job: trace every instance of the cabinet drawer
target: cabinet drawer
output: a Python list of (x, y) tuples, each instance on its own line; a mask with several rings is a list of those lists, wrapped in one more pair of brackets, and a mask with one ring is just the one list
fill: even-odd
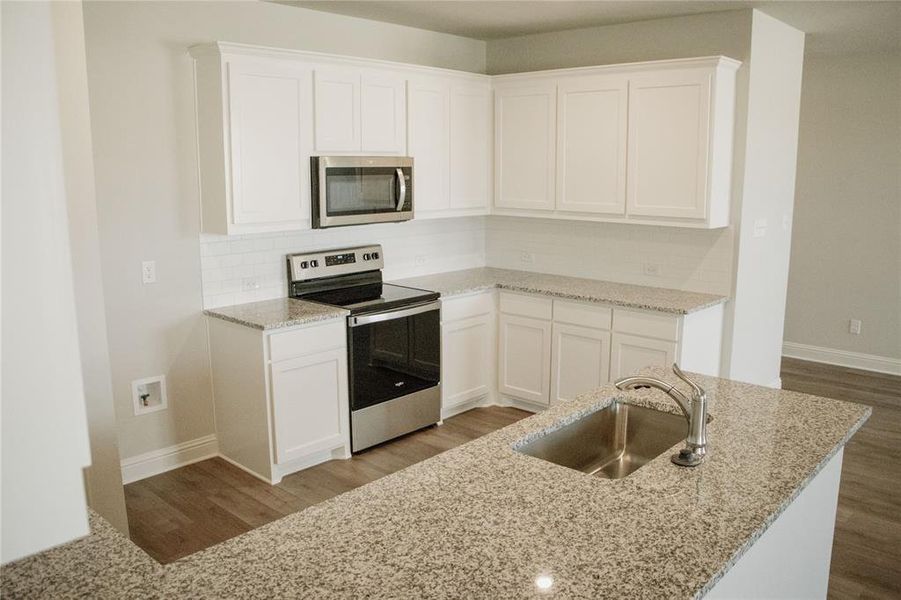
[(553, 307), (553, 318), (555, 322), (565, 323), (604, 330), (609, 330), (611, 326), (611, 319), (612, 309), (608, 307), (572, 302), (558, 300), (554, 300)]
[(662, 313), (643, 312), (617, 309), (613, 311), (613, 328), (615, 332), (631, 334), (677, 342), (679, 335), (679, 325), (681, 317)]
[(450, 322), (473, 317), (492, 313), (494, 309), (494, 303), (491, 291), (447, 299), (441, 299), (441, 314), (442, 322)]
[(501, 292), (500, 297), (500, 312), (506, 314), (524, 316), (538, 319), (551, 320), (552, 316), (552, 300), (548, 298), (544, 298), (510, 293), (508, 292)]
[(314, 325), (304, 328), (281, 333), (273, 333), (269, 337), (270, 360), (273, 362), (312, 354), (323, 351), (346, 347), (346, 332), (344, 319), (337, 319), (320, 325)]

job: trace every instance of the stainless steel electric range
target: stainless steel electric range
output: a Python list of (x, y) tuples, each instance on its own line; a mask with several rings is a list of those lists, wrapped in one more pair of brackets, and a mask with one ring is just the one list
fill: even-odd
[(383, 283), (381, 270), (384, 264), (381, 245), (374, 245), (291, 255), (287, 257), (289, 297), (343, 307), (350, 311), (347, 321), (349, 389), (352, 451), (356, 452), (420, 428), (436, 423), (440, 420), (440, 307), (437, 292)]

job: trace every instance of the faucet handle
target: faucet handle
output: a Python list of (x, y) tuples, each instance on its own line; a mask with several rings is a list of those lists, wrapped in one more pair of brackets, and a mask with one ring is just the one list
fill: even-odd
[(675, 362), (673, 365), (673, 371), (677, 377), (687, 384), (692, 388), (694, 398), (700, 399), (706, 396), (706, 391), (696, 383), (686, 376), (684, 372), (679, 367)]

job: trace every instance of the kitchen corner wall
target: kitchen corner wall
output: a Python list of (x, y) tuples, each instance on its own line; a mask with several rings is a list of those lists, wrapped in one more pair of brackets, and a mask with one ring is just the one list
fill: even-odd
[[(121, 458), (126, 459), (198, 439), (214, 432), (208, 345), (202, 308), (199, 206), (192, 64), (187, 47), (217, 40), (369, 57), (478, 72), (485, 71), (485, 42), (266, 2), (93, 2), (83, 4), (103, 284), (114, 396)], [(136, 417), (133, 413), (130, 385), (133, 379), (163, 374), (167, 376), (169, 409)], [(302, 249), (305, 244), (338, 242), (342, 234), (311, 232), (288, 243), (282, 250)], [(156, 260), (158, 283), (141, 285), (141, 261)], [(236, 249), (277, 244), (264, 238), (228, 241)], [(401, 239), (388, 243), (389, 253), (407, 249)], [(409, 231), (440, 231), (441, 225), (424, 224)], [(431, 264), (445, 260), (435, 252)]]
[(202, 235), (200, 247), (203, 284), (203, 306), (210, 308), (287, 296), (286, 254), (308, 251), (371, 244), (382, 244), (385, 264), (383, 275), (386, 280), (485, 266), (485, 217), (468, 217), (464, 218), (414, 221), (403, 223), (360, 226), (321, 230), (235, 236)]

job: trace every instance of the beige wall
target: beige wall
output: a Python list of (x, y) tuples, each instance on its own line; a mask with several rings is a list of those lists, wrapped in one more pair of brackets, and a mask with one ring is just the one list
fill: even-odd
[[(795, 215), (785, 333), (785, 341), (828, 348), (901, 359), (901, 52), (873, 54), (809, 57), (806, 63), (803, 83)], [(848, 319), (862, 319), (862, 334), (852, 336), (848, 331)]]
[[(199, 209), (191, 64), (185, 48), (193, 44), (221, 40), (379, 58), (480, 72), (485, 70), (485, 43), (463, 38), (263, 2), (87, 2), (84, 11), (104, 290), (121, 456), (126, 458), (200, 437), (214, 432), (206, 329), (200, 312), (202, 299), (199, 245)], [(133, 379), (160, 374), (167, 375), (169, 410), (133, 417), (129, 384)], [(140, 262), (156, 259), (158, 284), (141, 285)]]
[(128, 534), (128, 525), (123, 491), (112, 388), (101, 270), (88, 95), (82, 2), (54, 2), (55, 48), (61, 94), (66, 100), (60, 104), (60, 119), (63, 132), (62, 144), (79, 342), (91, 451), (91, 466), (84, 471), (89, 505), (122, 532)]
[(724, 55), (744, 61), (748, 57), (751, 31), (751, 10), (740, 10), (653, 20), (523, 36), (489, 41), (487, 48), (487, 73), (499, 74), (568, 67), (572, 67), (711, 55)]

